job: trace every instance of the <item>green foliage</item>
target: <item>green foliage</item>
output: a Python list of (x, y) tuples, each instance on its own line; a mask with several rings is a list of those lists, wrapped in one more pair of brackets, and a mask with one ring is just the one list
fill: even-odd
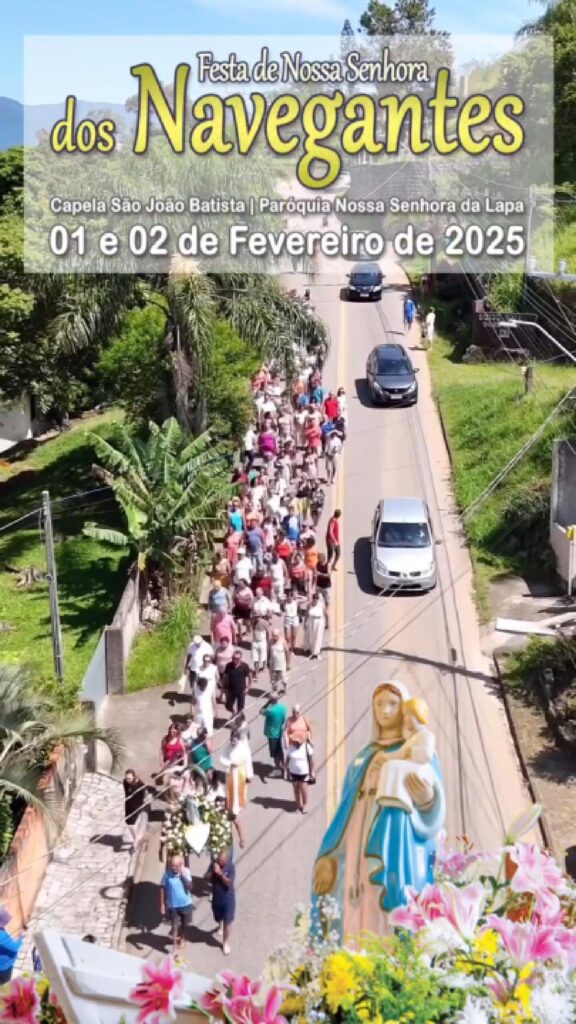
[(226, 453), (222, 446), (215, 443), (208, 432), (190, 441), (174, 418), (160, 426), (150, 421), (147, 438), (143, 439), (124, 426), (119, 428), (117, 446), (93, 434), (93, 442), (103, 466), (98, 473), (112, 489), (125, 519), (125, 530), (105, 529), (89, 522), (84, 529), (87, 536), (117, 546), (128, 545), (136, 555), (139, 569), (145, 571), (161, 568), (168, 580), (177, 572), (196, 564), (201, 553), (210, 547), (215, 533), (223, 524), (223, 506), (230, 489)]
[(251, 397), (251, 379), (258, 369), (260, 362), (259, 357), (251, 345), (242, 339), (228, 322), (218, 319), (214, 330), (205, 382), (205, 386), (210, 427), (215, 436), (227, 439), (236, 444), (240, 441), (250, 421), (253, 407)]
[(24, 180), (24, 152), (23, 147), (15, 147), (0, 152), (0, 207), (6, 208), (10, 203), (21, 205), (21, 196)]
[(157, 306), (146, 306), (145, 308), (129, 310), (124, 317), (117, 336), (101, 354), (95, 369), (102, 399), (112, 400), (126, 411), (129, 417), (136, 420), (161, 419), (167, 398), (169, 366), (166, 350), (163, 343), (166, 330), (166, 316)]
[(3, 794), (0, 798), (0, 864), (3, 861), (10, 847), (14, 833), (14, 822), (11, 796), (7, 794)]
[(555, 148), (555, 181), (560, 182), (573, 182), (576, 178), (576, 142), (574, 136), (574, 111), (576, 103), (576, 26), (573, 0), (556, 0), (552, 3), (547, 3), (544, 13), (539, 18), (523, 27), (522, 34), (532, 36), (542, 32), (552, 41), (554, 68), (554, 126)]
[[(453, 361), (453, 347), (439, 339), (430, 356), (434, 392), (442, 413), (453, 456), (455, 491), (460, 509), (466, 509), (529, 439), (567, 390), (576, 384), (576, 372), (571, 368), (537, 364), (535, 368), (535, 392), (524, 398), (520, 368), (501, 364), (464, 365)], [(550, 478), (553, 440), (558, 436), (573, 436), (572, 414), (567, 411), (558, 417), (496, 490), (483, 501), (474, 515), (466, 519), (466, 528), (476, 563), (478, 594), (482, 614), (488, 616), (487, 583), (497, 576), (514, 573), (528, 578), (541, 577), (550, 569), (546, 524), (546, 504)]]
[(65, 713), (55, 712), (51, 702), (32, 688), (29, 675), (21, 666), (0, 664), (0, 705), (3, 714), (0, 723), (0, 801), (6, 798), (23, 800), (40, 808), (51, 819), (54, 811), (49, 808), (48, 800), (40, 783), (49, 758), (55, 747), (71, 745), (78, 740), (99, 740), (107, 746), (116, 762), (124, 750), (116, 731), (96, 727), (91, 716), (85, 712)]
[(91, 471), (96, 453), (86, 434), (86, 427), (111, 437), (119, 414), (111, 412), (83, 423), (69, 431), (33, 448), (25, 457), (15, 452), (4, 456), (0, 473), (0, 523), (3, 527), (40, 507), (42, 490), (48, 489), (56, 500), (53, 510), (55, 541), (64, 648), (65, 686), (54, 683), (48, 588), (46, 580), (25, 588), (18, 587), (18, 570), (33, 566), (45, 573), (46, 561), (44, 544), (36, 516), (0, 533), (0, 618), (12, 628), (0, 635), (1, 659), (30, 664), (35, 687), (44, 690), (54, 705), (64, 710), (74, 705), (79, 686), (103, 628), (109, 624), (126, 582), (127, 550), (110, 548), (94, 540), (86, 540), (82, 531), (88, 508), (99, 524), (113, 527), (119, 524), (119, 514), (115, 502), (100, 493), (101, 502), (86, 496), (77, 509), (59, 499), (98, 488)]
[[(371, 958), (375, 970), (370, 977), (369, 997), (367, 1001), (371, 1007), (370, 1019), (374, 1020), (378, 1014), (383, 1022), (404, 1020), (414, 1024), (426, 1024), (452, 1019), (465, 1000), (462, 991), (452, 990), (439, 984), (438, 974), (425, 962), (412, 937), (404, 933), (386, 942), (385, 950), (381, 939), (367, 938), (367, 954), (374, 954)], [(345, 1020), (359, 1024), (363, 1019), (361, 1012), (352, 1012)]]
[(434, 28), (435, 10), (429, 6), (429, 0), (395, 0), (394, 5), (390, 6), (380, 0), (369, 0), (367, 8), (360, 18), (360, 26), (369, 36), (380, 35), (405, 34), (437, 34)]
[(501, 522), (492, 539), (495, 550), (511, 555), (531, 566), (533, 575), (550, 576), (554, 570), (554, 558), (549, 543), (550, 490), (550, 477), (531, 480), (511, 492), (502, 506)]
[(183, 655), (197, 626), (197, 609), (193, 598), (186, 593), (170, 602), (162, 620), (156, 627), (142, 629), (135, 640), (127, 666), (127, 689), (131, 692), (150, 687), (170, 685), (176, 683), (182, 671)]
[[(520, 694), (528, 704), (545, 711), (546, 719), (557, 744), (564, 748), (576, 749), (576, 637), (561, 637), (554, 639), (531, 637), (523, 649), (507, 657), (504, 682)], [(548, 670), (552, 672), (552, 683), (543, 692), (544, 674)]]
[(508, 313), (520, 311), (521, 306), (523, 283), (523, 274), (493, 274), (490, 278), (488, 297), (492, 306), (495, 311)]

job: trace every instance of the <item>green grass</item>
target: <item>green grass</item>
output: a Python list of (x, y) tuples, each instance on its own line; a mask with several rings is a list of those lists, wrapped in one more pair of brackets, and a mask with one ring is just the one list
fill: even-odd
[[(68, 694), (77, 690), (103, 628), (110, 622), (126, 581), (129, 559), (125, 549), (116, 549), (84, 537), (82, 531), (85, 521), (93, 518), (101, 525), (120, 525), (115, 505), (111, 500), (71, 510), (56, 500), (72, 494), (86, 491), (100, 486), (90, 470), (96, 458), (86, 430), (95, 430), (107, 436), (111, 435), (120, 414), (109, 413), (82, 422), (67, 433), (32, 447), (25, 446), (4, 458), (0, 465), (0, 528), (41, 505), (41, 491), (48, 489), (53, 500), (54, 530), (64, 654), (66, 689)], [(33, 566), (43, 571), (47, 570), (44, 543), (37, 523), (24, 522), (23, 527), (0, 532), (0, 617), (11, 629), (0, 633), (0, 660), (29, 663), (37, 683), (49, 686), (53, 676), (53, 667), (47, 582), (41, 582), (28, 589), (17, 589), (17, 576), (9, 570)]]
[(184, 653), (197, 626), (197, 608), (193, 599), (188, 595), (181, 595), (172, 602), (161, 622), (154, 628), (143, 628), (137, 636), (127, 666), (127, 691), (132, 692), (150, 687), (174, 684), (181, 674)]
[[(459, 508), (466, 509), (531, 436), (569, 388), (576, 385), (576, 368), (535, 364), (535, 394), (524, 397), (520, 368), (510, 363), (467, 365), (454, 361), (450, 342), (439, 339), (429, 357), (435, 396), (440, 407), (450, 441), (454, 462), (454, 485)], [(547, 532), (546, 512), (551, 472), (552, 443), (555, 437), (574, 435), (574, 413), (558, 416), (544, 435), (496, 490), (465, 523), (475, 562), (478, 606), (483, 618), (489, 618), (489, 584), (499, 576), (517, 574), (528, 578), (540, 578), (551, 571), (552, 563), (546, 542)]]

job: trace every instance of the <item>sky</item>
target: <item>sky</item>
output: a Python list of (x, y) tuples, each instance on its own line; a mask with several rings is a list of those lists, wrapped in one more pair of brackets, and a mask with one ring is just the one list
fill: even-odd
[[(168, 0), (96, 0), (23, 0), (4, 3), (1, 16), (0, 53), (0, 95), (23, 101), (24, 37), (29, 36), (69, 35), (184, 36), (225, 34), (229, 36), (248, 35), (338, 35), (346, 17), (357, 27), (359, 16), (366, 6), (366, 0)], [(530, 0), (436, 0), (436, 26), (455, 34), (503, 36), (509, 44), (521, 24), (537, 16), (538, 10)], [(33, 89), (26, 102), (55, 102), (61, 99), (61, 83), (66, 79), (66, 61), (60, 58), (58, 44), (34, 42), (44, 52), (41, 64), (44, 79), (46, 66), (50, 68), (49, 80), (41, 81), (39, 75), (32, 75)], [(98, 97), (111, 102), (118, 98), (111, 69), (115, 61), (106, 59), (106, 44), (103, 39), (98, 45), (103, 64)], [(506, 48), (486, 39), (486, 56)], [(88, 100), (96, 98), (83, 93), (81, 81), (77, 96)], [(472, 53), (463, 44), (462, 59), (467, 59)], [(109, 55), (112, 59), (118, 47), (111, 46)], [(139, 52), (135, 60), (143, 60)]]

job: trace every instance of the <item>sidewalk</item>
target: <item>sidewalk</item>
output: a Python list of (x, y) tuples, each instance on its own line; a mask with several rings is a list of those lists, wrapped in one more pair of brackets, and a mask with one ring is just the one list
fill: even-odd
[(31, 955), (34, 933), (49, 928), (78, 935), (93, 934), (101, 945), (115, 947), (125, 908), (127, 891), (126, 880), (133, 874), (132, 855), (123, 843), (123, 820), (124, 804), (123, 789), (117, 780), (100, 773), (87, 773), (72, 803), (64, 833), (59, 841), (55, 857), (49, 864), (16, 966), (21, 972), (32, 969)]

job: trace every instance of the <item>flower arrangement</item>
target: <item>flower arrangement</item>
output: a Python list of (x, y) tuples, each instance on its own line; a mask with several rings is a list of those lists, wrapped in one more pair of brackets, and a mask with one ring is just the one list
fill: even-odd
[(188, 824), (185, 817), (183, 807), (178, 809), (165, 812), (162, 825), (160, 839), (160, 848), (161, 856), (166, 852), (168, 855), (173, 854), (179, 854), (186, 857), (190, 852), (185, 836), (186, 829)]
[(195, 802), (198, 809), (201, 821), (210, 825), (210, 831), (207, 843), (208, 850), (213, 856), (217, 856), (224, 850), (232, 845), (232, 824), (228, 813), (225, 807), (220, 808), (205, 797), (195, 797)]
[[(308, 911), (300, 911), (290, 941), (271, 957), (260, 982), (227, 971), (220, 973), (195, 1009), (209, 1021), (227, 1024), (447, 1024), (573, 1024), (576, 1020), (576, 889), (549, 854), (511, 834), (497, 855), (473, 850), (465, 838), (455, 851), (439, 845), (434, 882), (419, 893), (410, 891), (406, 905), (390, 914), (390, 935), (360, 935), (341, 946), (336, 926), (340, 909), (330, 896), (322, 900), (320, 921), (313, 926)], [(0, 990), (0, 1021), (15, 1024), (67, 1024), (50, 993), (45, 978), (17, 978)], [(141, 982), (130, 995), (138, 1011), (137, 1024), (160, 1024), (172, 1016), (175, 997), (182, 993), (182, 976), (175, 962), (168, 960), (157, 967), (145, 963)]]

